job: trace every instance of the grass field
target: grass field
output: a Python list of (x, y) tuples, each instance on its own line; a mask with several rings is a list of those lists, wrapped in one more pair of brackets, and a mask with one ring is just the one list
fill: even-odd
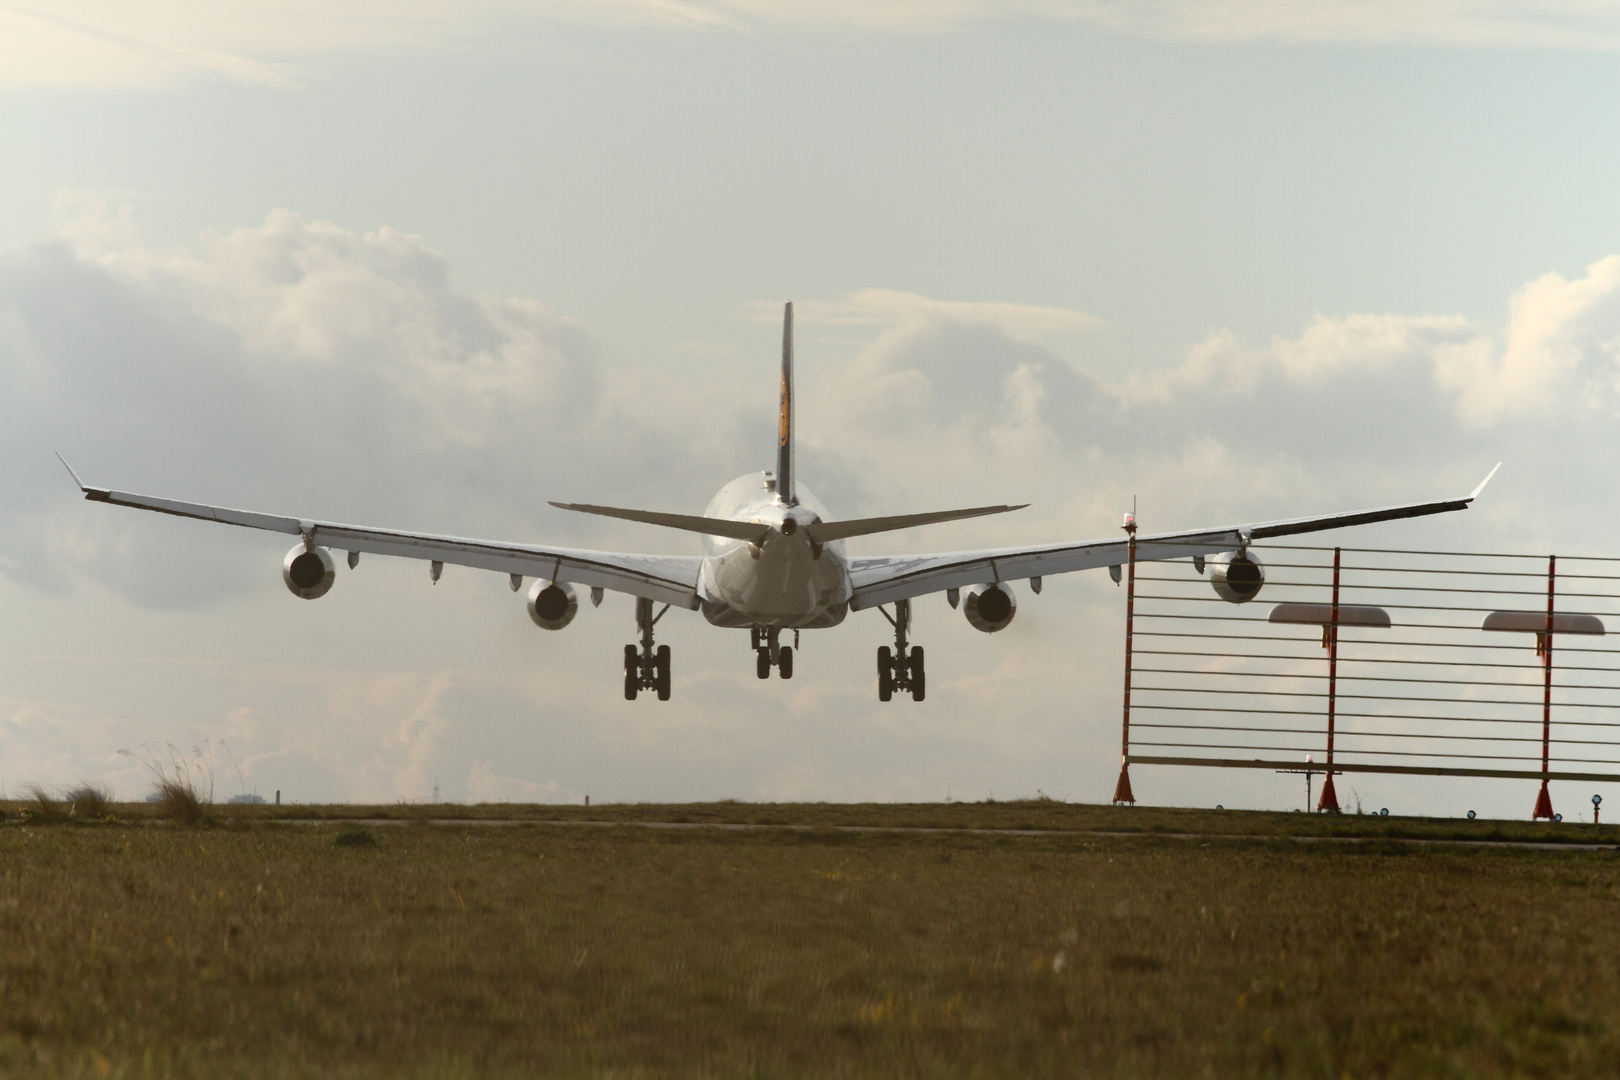
[[(417, 808), (228, 808), (235, 818), (201, 828), (140, 824), (126, 805), (115, 824), (20, 824), (12, 806), (0, 837), (0, 1076), (477, 1076), (1620, 1076), (1620, 854), (1598, 851), (1416, 845), (1378, 837), (1378, 831), (1439, 834), (1459, 823), (1085, 807), (1036, 803), (921, 807), (426, 808), (434, 814), (766, 821), (762, 824), (1039, 827), (1041, 836), (765, 828), (746, 831), (424, 824)], [(401, 825), (296, 825), (274, 820), (277, 811), (335, 818), (356, 811), (391, 814)], [(1237, 834), (1333, 832), (1361, 824), (1364, 843), (1237, 839)], [(1561, 835), (1583, 841), (1615, 834), (1565, 825)]]

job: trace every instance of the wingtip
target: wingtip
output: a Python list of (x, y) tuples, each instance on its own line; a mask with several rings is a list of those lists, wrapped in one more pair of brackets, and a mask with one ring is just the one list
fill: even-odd
[(1469, 503), (1474, 501), (1481, 493), (1500, 468), (1502, 463), (1498, 462), (1487, 475), (1473, 491), (1468, 498)]
[(78, 488), (83, 492), (87, 492), (89, 490), (78, 475), (66, 461), (59, 451), (53, 451), (68, 472)]

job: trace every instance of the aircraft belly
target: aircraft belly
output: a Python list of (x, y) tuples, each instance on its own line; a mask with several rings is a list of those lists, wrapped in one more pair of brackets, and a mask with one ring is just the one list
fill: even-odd
[(847, 611), (847, 575), (843, 561), (832, 551), (822, 551), (822, 558), (813, 558), (808, 545), (781, 541), (766, 543), (756, 556), (746, 544), (706, 561), (704, 580), (706, 594), (703, 609), (710, 622), (731, 626), (776, 626), (804, 628), (837, 625)]

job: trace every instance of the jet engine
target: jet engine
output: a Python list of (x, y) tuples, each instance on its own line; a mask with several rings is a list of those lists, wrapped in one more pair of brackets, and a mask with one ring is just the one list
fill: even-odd
[(1222, 599), (1232, 603), (1245, 603), (1258, 595), (1265, 580), (1263, 565), (1252, 551), (1242, 549), (1237, 551), (1218, 554), (1209, 560), (1211, 583), (1215, 591)]
[(527, 608), (530, 617), (537, 626), (549, 630), (559, 630), (567, 626), (576, 616), (578, 609), (578, 598), (570, 583), (550, 582), (541, 580), (535, 582), (528, 593)]
[(306, 548), (301, 542), (288, 552), (283, 562), (283, 578), (287, 588), (295, 595), (308, 601), (324, 596), (331, 588), (335, 580), (335, 563), (328, 549), (318, 547)]
[(974, 628), (987, 633), (994, 633), (1007, 627), (1014, 618), (1016, 611), (1016, 599), (1010, 587), (1007, 583), (975, 585), (964, 592), (962, 600), (962, 609), (966, 618)]

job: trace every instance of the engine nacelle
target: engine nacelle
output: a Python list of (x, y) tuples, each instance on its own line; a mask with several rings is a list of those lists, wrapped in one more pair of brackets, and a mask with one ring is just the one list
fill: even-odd
[(295, 595), (308, 601), (324, 596), (331, 588), (335, 580), (335, 563), (329, 551), (320, 547), (306, 548), (301, 542), (288, 552), (283, 562), (283, 578), (287, 588)]
[(1231, 603), (1245, 603), (1258, 595), (1265, 581), (1263, 565), (1252, 551), (1246, 549), (1219, 554), (1208, 560), (1211, 585), (1221, 598)]
[(537, 626), (549, 630), (559, 630), (567, 626), (576, 616), (578, 609), (578, 597), (570, 584), (561, 582), (548, 582), (537, 580), (528, 592), (527, 609), (530, 617)]
[(961, 605), (965, 616), (974, 628), (987, 633), (993, 633), (1008, 627), (1016, 613), (1016, 600), (1009, 583), (975, 585), (963, 593)]

